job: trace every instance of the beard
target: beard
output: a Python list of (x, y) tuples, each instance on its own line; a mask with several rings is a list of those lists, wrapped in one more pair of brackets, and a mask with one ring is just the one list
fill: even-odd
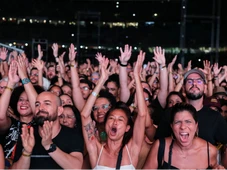
[(200, 89), (196, 88), (199, 90), (199, 93), (195, 93), (194, 91), (194, 93), (189, 91), (193, 88), (195, 87), (193, 86), (187, 91), (185, 91), (187, 98), (191, 100), (197, 100), (202, 98), (203, 96), (203, 92), (200, 91)]
[[(34, 121), (35, 125), (40, 126), (42, 127), (44, 123), (44, 121), (55, 121), (57, 118), (57, 116), (49, 116), (49, 113), (48, 112), (40, 111), (34, 116)], [(46, 116), (40, 115), (40, 113), (44, 114), (48, 115)]]

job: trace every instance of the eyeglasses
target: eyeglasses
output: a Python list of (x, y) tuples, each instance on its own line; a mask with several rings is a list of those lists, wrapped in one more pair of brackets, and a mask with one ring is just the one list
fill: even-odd
[(6, 89), (6, 86), (0, 86), (0, 89)]
[(186, 79), (186, 83), (190, 85), (195, 84), (193, 83), (199, 84), (203, 84), (204, 82), (204, 80), (200, 78), (196, 79)]
[(85, 86), (83, 87), (80, 88), (80, 89), (85, 91), (89, 90), (89, 87)]
[(99, 80), (99, 78), (92, 78), (93, 82), (95, 80)]
[(61, 119), (72, 119), (76, 117), (74, 116), (66, 115), (66, 116), (63, 114), (58, 117)]
[(110, 106), (110, 104), (104, 104), (100, 106), (93, 106), (92, 110), (95, 111), (100, 109), (101, 108), (105, 110), (107, 110)]
[(149, 101), (149, 98), (145, 98), (144, 97), (145, 101)]
[(30, 74), (30, 76), (34, 76), (38, 77), (38, 74)]

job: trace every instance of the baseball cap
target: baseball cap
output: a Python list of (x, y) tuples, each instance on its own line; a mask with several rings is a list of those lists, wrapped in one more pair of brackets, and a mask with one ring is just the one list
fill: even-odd
[(197, 69), (192, 69), (190, 70), (184, 74), (184, 80), (187, 79), (187, 78), (190, 74), (195, 73), (199, 75), (200, 75), (200, 76), (204, 81), (206, 83), (205, 75), (204, 74), (201, 70)]

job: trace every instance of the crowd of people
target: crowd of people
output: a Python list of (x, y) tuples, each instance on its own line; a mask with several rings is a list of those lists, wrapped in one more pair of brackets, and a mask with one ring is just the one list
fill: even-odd
[(144, 169), (227, 169), (227, 154), (226, 150), (227, 138), (227, 66), (219, 67), (217, 62), (212, 65), (209, 61), (203, 61), (204, 68), (193, 68), (190, 60), (185, 68), (181, 64), (176, 62), (177, 56), (173, 57), (170, 63), (166, 63), (165, 50), (160, 47), (155, 47), (153, 59), (145, 64), (146, 53), (141, 50), (135, 62), (131, 62), (132, 46), (126, 45), (120, 49), (120, 55), (117, 60), (111, 59), (100, 53), (94, 54), (99, 64), (92, 63), (88, 58), (84, 64), (78, 62), (74, 45), (70, 45), (66, 55), (66, 51), (59, 55), (59, 45), (55, 42), (52, 46), (55, 62), (42, 61), (43, 53), (40, 45), (38, 45), (38, 56), (32, 56), (32, 62), (27, 58), (25, 53), (19, 53), (15, 51), (9, 51), (5, 48), (0, 48), (0, 96), (0, 169)]

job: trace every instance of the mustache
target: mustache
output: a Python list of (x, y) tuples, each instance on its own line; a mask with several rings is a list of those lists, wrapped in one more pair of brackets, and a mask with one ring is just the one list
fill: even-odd
[(191, 90), (193, 88), (198, 88), (196, 89), (200, 90), (197, 86), (193, 85), (189, 90)]
[(42, 114), (46, 114), (49, 115), (49, 113), (45, 111), (39, 111), (37, 114), (37, 116), (41, 114), (42, 112)]

